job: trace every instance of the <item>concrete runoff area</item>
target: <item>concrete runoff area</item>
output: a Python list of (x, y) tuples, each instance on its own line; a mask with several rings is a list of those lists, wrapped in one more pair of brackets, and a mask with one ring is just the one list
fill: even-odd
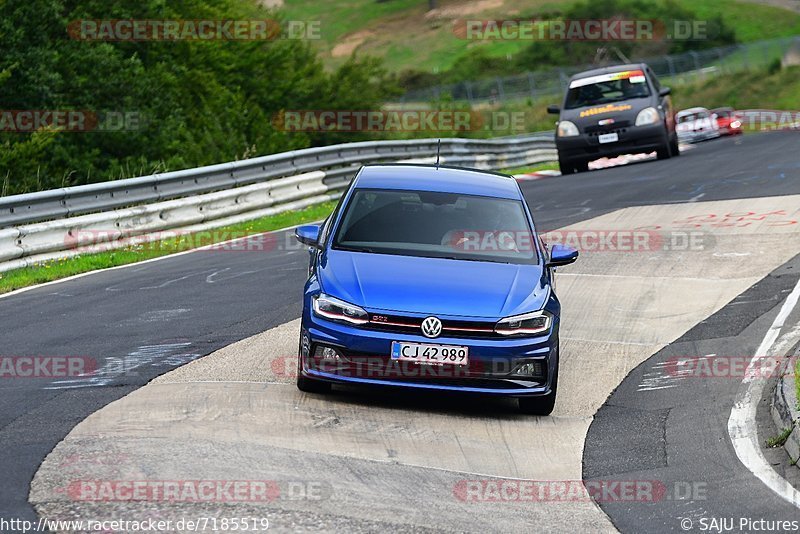
[[(630, 370), (718, 310), (800, 250), (800, 195), (624, 208), (563, 229), (579, 237), (589, 232), (651, 231), (652, 241), (637, 250), (584, 251), (576, 264), (558, 270), (557, 292), (562, 302), (561, 357), (558, 400), (552, 418), (519, 415), (512, 400), (344, 387), (327, 396), (300, 393), (293, 385), (299, 323), (294, 321), (234, 344), (166, 374), (83, 420), (47, 457), (32, 482), (30, 500), (40, 515), (49, 519), (108, 518), (269, 517), (271, 530), (373, 530), (386, 527), (401, 531), (521, 531), (537, 525), (556, 525), (562, 530), (615, 531), (607, 517), (586, 494), (566, 499), (486, 498), (465, 496), (461, 490), (466, 482), (505, 479), (545, 481), (580, 481), (584, 440), (593, 415)], [(280, 490), (270, 502), (167, 502), (157, 499), (96, 501), (97, 496), (74, 491), (82, 481), (272, 481)], [(687, 233), (695, 237), (694, 246), (671, 242), (674, 236), (683, 241)]]

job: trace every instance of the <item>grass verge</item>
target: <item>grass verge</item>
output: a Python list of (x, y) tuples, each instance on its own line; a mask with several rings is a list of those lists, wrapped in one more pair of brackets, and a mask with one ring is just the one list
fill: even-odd
[(0, 294), (26, 287), (96, 270), (139, 262), (241, 237), (263, 233), (304, 223), (324, 219), (334, 208), (336, 202), (326, 202), (300, 210), (290, 211), (245, 222), (222, 227), (213, 230), (180, 235), (149, 243), (137, 244), (118, 249), (48, 261), (32, 266), (0, 273)]
[(796, 408), (800, 411), (800, 357), (795, 363), (794, 375), (796, 392), (796, 399), (798, 399), (798, 404)]
[(778, 435), (768, 438), (765, 443), (768, 448), (775, 448), (783, 446), (786, 442), (793, 429), (791, 427), (787, 427), (782, 430)]
[(524, 174), (528, 174), (544, 170), (560, 170), (559, 164), (555, 160), (550, 162), (546, 162), (526, 167), (509, 169), (505, 169), (499, 172), (512, 175)]

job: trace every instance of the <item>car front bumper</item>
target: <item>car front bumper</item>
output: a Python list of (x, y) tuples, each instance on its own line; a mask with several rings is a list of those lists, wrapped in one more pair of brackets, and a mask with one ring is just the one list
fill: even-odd
[(699, 130), (697, 131), (678, 131), (678, 138), (680, 142), (689, 143), (693, 143), (720, 137), (720, 130)]
[(577, 136), (563, 138), (556, 136), (556, 145), (560, 160), (589, 161), (605, 157), (615, 157), (625, 154), (648, 153), (664, 147), (668, 142), (663, 123), (654, 125), (626, 127), (623, 131), (617, 131), (619, 140), (611, 143), (600, 143), (597, 134), (581, 133)]
[[(300, 362), (299, 371), (303, 376), (328, 382), (387, 386), (500, 395), (513, 397), (546, 395), (550, 393), (558, 362), (558, 318), (554, 319), (550, 331), (544, 335), (535, 337), (481, 338), (448, 337), (444, 336), (432, 339), (419, 335), (362, 328), (330, 321), (315, 315), (305, 308), (302, 320)], [(443, 345), (464, 346), (469, 348), (469, 366), (434, 365), (392, 360), (390, 354), (393, 341)], [(321, 347), (331, 347), (339, 352), (340, 358), (333, 360), (318, 357)], [(514, 373), (521, 364), (529, 364), (540, 372), (524, 375)]]

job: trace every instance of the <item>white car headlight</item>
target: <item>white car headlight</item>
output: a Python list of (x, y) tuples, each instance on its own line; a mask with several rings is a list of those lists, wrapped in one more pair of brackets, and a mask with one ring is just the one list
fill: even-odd
[(313, 308), (315, 314), (330, 320), (355, 324), (363, 324), (369, 322), (369, 316), (367, 312), (361, 308), (336, 298), (324, 294), (320, 294), (312, 298)]
[(495, 328), (495, 332), (502, 335), (530, 335), (545, 332), (549, 329), (552, 322), (552, 315), (545, 311), (542, 310), (538, 311), (504, 318), (497, 322)]
[(660, 122), (661, 118), (656, 108), (652, 107), (647, 107), (639, 112), (636, 118), (635, 122), (635, 126), (640, 126), (654, 124)]
[(577, 126), (573, 122), (567, 121), (561, 121), (558, 123), (557, 134), (558, 137), (568, 137), (580, 135)]

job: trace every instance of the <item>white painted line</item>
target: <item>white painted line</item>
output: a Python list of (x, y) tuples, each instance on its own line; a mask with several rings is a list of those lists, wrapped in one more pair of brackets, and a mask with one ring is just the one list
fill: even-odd
[(786, 501), (800, 508), (800, 493), (789, 482), (778, 475), (771, 467), (760, 450), (756, 425), (756, 414), (757, 406), (766, 385), (767, 377), (756, 378), (761, 373), (753, 372), (758, 356), (772, 356), (771, 351), (787, 318), (795, 307), (800, 297), (800, 281), (798, 281), (773, 322), (750, 362), (739, 390), (728, 423), (728, 432), (739, 460), (768, 487)]

